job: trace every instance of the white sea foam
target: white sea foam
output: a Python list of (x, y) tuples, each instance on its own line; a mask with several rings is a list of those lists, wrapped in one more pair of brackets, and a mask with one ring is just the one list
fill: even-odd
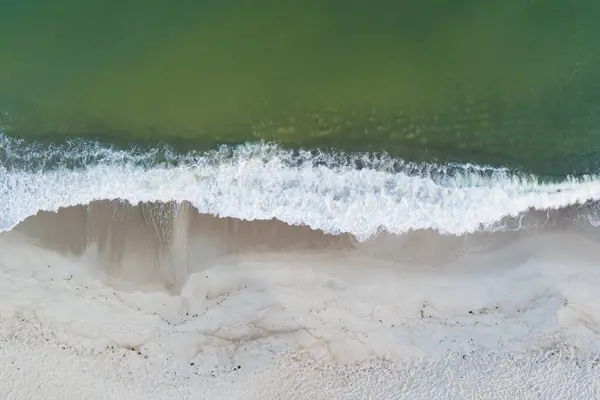
[(381, 231), (396, 234), (422, 229), (432, 229), (444, 234), (461, 234), (484, 229), (496, 229), (503, 218), (517, 216), (531, 209), (550, 210), (600, 199), (600, 181), (594, 177), (569, 178), (557, 183), (540, 183), (533, 177), (509, 173), (505, 170), (468, 166), (416, 166), (386, 157), (367, 160), (360, 169), (341, 162), (339, 156), (323, 154), (313, 157), (306, 154), (297, 155), (269, 144), (254, 144), (202, 154), (176, 155), (166, 152), (167, 163), (156, 162), (158, 151), (142, 154), (109, 149), (94, 145), (67, 150), (60, 148), (30, 149), (31, 153), (14, 150), (15, 142), (4, 138), (5, 163), (0, 165), (0, 230), (8, 230), (40, 210), (55, 211), (62, 207), (87, 204), (95, 200), (123, 200), (135, 204), (142, 202), (189, 202), (202, 213), (248, 220), (265, 220), (276, 219), (292, 225), (305, 225), (331, 234), (350, 233), (361, 241)]

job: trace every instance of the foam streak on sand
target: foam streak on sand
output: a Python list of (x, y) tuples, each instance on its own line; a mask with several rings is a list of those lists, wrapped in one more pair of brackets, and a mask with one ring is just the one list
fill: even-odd
[(76, 143), (65, 147), (34, 148), (3, 138), (0, 156), (0, 197), (0, 321), (0, 396), (20, 398), (246, 398), (357, 398), (463, 399), (594, 398), (600, 396), (600, 304), (596, 217), (600, 183), (592, 176), (552, 183), (504, 170), (471, 166), (417, 166), (383, 157), (358, 158), (313, 154), (296, 155), (266, 144), (252, 145), (207, 154), (135, 153)]

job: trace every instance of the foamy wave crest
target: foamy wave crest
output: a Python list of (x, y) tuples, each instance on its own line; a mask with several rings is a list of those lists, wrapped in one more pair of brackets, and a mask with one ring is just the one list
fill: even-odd
[(274, 144), (260, 143), (221, 147), (213, 151), (178, 154), (164, 146), (146, 150), (139, 149), (121, 150), (82, 140), (74, 140), (61, 145), (46, 145), (0, 136), (0, 231), (9, 230), (28, 217), (40, 211), (55, 211), (62, 207), (87, 204), (99, 200), (123, 200), (135, 205), (141, 202), (189, 202), (201, 213), (247, 220), (279, 220), (292, 225), (303, 225), (332, 234), (348, 233), (363, 241), (379, 232), (399, 234), (414, 230), (432, 229), (444, 234), (461, 234), (484, 230), (501, 230), (507, 228), (503, 221), (520, 216), (529, 210), (554, 210), (600, 199), (600, 181), (594, 176), (569, 177), (559, 182), (545, 182), (534, 176), (486, 166), (447, 164), (414, 164), (385, 155), (328, 153), (317, 151), (287, 151)]

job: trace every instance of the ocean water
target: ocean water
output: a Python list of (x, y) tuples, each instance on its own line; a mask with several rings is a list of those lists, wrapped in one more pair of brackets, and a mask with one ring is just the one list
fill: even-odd
[(0, 4), (0, 304), (0, 398), (66, 398), (349, 399), (588, 399), (600, 397), (600, 251), (600, 120), (598, 26), (600, 7), (596, 2), (508, 1), (496, 4), (473, 1), (376, 1), (370, 6), (352, 1), (258, 2), (88, 2), (27, 0)]

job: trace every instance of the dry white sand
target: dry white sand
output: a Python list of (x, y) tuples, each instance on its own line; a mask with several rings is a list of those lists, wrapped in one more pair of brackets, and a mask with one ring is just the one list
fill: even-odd
[(15, 399), (246, 399), (388, 399), (600, 399), (600, 290), (600, 264), (596, 244), (567, 234), (542, 237), (515, 244), (493, 254), (465, 256), (455, 263), (435, 268), (401, 266), (349, 253), (277, 254), (249, 254), (226, 258), (191, 276), (179, 297), (159, 292), (116, 290), (104, 284), (85, 262), (35, 247), (18, 233), (0, 234), (0, 398)]

